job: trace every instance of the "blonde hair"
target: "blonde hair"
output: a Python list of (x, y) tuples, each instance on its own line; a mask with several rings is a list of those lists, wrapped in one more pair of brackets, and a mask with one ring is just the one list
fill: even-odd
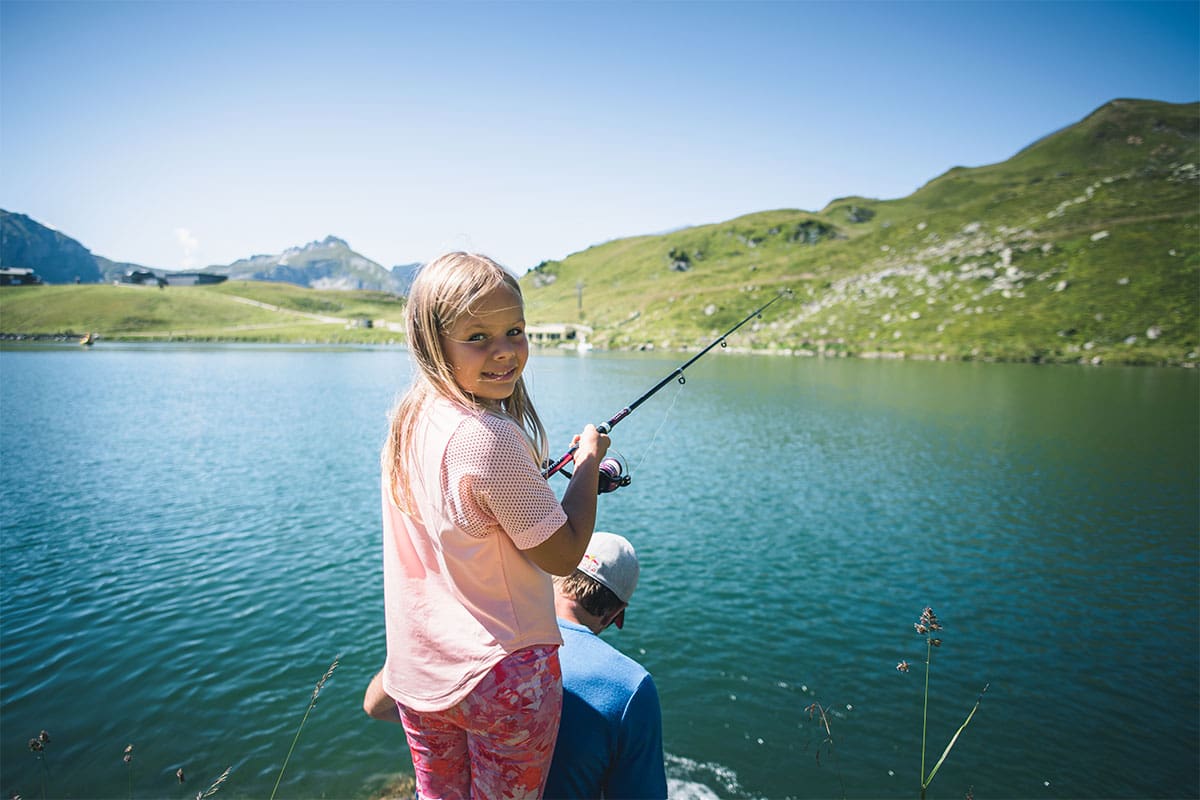
[(393, 498), (400, 509), (410, 510), (412, 497), (407, 473), (413, 449), (413, 434), (426, 404), (440, 396), (463, 408), (491, 412), (507, 417), (515, 422), (528, 439), (535, 462), (541, 463), (548, 451), (545, 430), (527, 392), (523, 378), (519, 378), (511, 396), (499, 401), (482, 399), (464, 391), (457, 383), (442, 344), (442, 337), (481, 297), (502, 285), (510, 289), (523, 307), (523, 297), (517, 278), (487, 256), (452, 251), (428, 263), (420, 270), (410, 289), (405, 310), (408, 349), (417, 369), (412, 384), (390, 413), (390, 430), (381, 454), (381, 463), (388, 476)]

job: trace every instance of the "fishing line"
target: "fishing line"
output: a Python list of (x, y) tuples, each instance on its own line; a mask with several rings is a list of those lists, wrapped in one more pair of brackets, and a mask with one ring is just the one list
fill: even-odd
[[(637, 465), (637, 469), (641, 469), (640, 468), (648, 456), (661, 431), (665, 425), (681, 393), (683, 383), (681, 382), (672, 397), (670, 405), (667, 409), (662, 418), (650, 441)], [(631, 466), (628, 473), (631, 477), (634, 470)]]
[[(684, 371), (716, 346), (727, 347), (726, 338), (755, 317), (760, 317), (764, 310), (783, 297), (791, 294), (791, 290), (785, 289), (772, 299), (755, 310), (725, 332), (694, 356), (665, 377), (649, 390), (604, 423), (596, 426), (599, 433), (606, 434), (640, 405), (666, 386), (671, 380), (677, 380), (681, 386), (686, 383)], [(621, 462), (614, 458), (601, 460), (600, 468), (601, 476), (600, 492), (604, 493), (629, 484), (631, 478), (625, 472)], [(547, 479), (559, 471), (570, 477), (570, 473), (563, 470), (571, 462), (579, 445), (574, 442), (562, 457), (553, 462), (547, 461), (542, 476)]]

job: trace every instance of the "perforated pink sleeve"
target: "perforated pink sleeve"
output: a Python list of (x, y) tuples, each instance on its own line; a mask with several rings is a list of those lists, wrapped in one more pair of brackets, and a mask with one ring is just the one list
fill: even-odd
[(512, 421), (489, 415), (467, 417), (450, 438), (446, 449), (442, 470), (442, 489), (455, 523), (472, 536), (482, 537), (503, 532), (507, 534), (519, 549), (528, 549), (542, 543), (565, 523), (567, 518), (557, 498), (541, 474), (525, 436)]

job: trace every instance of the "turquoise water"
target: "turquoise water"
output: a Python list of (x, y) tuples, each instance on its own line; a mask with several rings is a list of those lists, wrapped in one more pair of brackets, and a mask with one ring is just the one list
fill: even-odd
[[(932, 664), (927, 770), (988, 684), (982, 705), (931, 786), (929, 797), (1200, 797), (1200, 668), (1197, 535), (1200, 530), (1200, 374), (1178, 370), (750, 358), (713, 352), (615, 428), (612, 442), (633, 468), (633, 485), (601, 500), (600, 526), (629, 535), (643, 560), (643, 578), (624, 629), (604, 636), (651, 669), (659, 686), (674, 797), (917, 797), (925, 646), (911, 625), (929, 604), (946, 625)], [(365, 719), (359, 707), (363, 687), (383, 659), (377, 460), (388, 408), (410, 375), (406, 354), (394, 348), (104, 345), (0, 350), (0, 464), (0, 790), (7, 797), (152, 797), (191, 798), (231, 765), (218, 797), (269, 797), (318, 679), (339, 654), (279, 786), (280, 797), (363, 797), (409, 765), (400, 728)], [(607, 419), (676, 367), (681, 356), (535, 353), (528, 379), (558, 454), (583, 422)], [(804, 710), (815, 701), (828, 708), (833, 746)], [(42, 728), (53, 737), (42, 762), (26, 746)]]

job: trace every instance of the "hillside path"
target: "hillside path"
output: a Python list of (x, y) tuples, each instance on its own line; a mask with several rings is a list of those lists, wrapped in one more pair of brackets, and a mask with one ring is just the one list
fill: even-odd
[(305, 318), (324, 323), (333, 324), (345, 324), (352, 321), (348, 318), (328, 316), (288, 309), (275, 305), (235, 295), (226, 295), (232, 300), (274, 312)]

